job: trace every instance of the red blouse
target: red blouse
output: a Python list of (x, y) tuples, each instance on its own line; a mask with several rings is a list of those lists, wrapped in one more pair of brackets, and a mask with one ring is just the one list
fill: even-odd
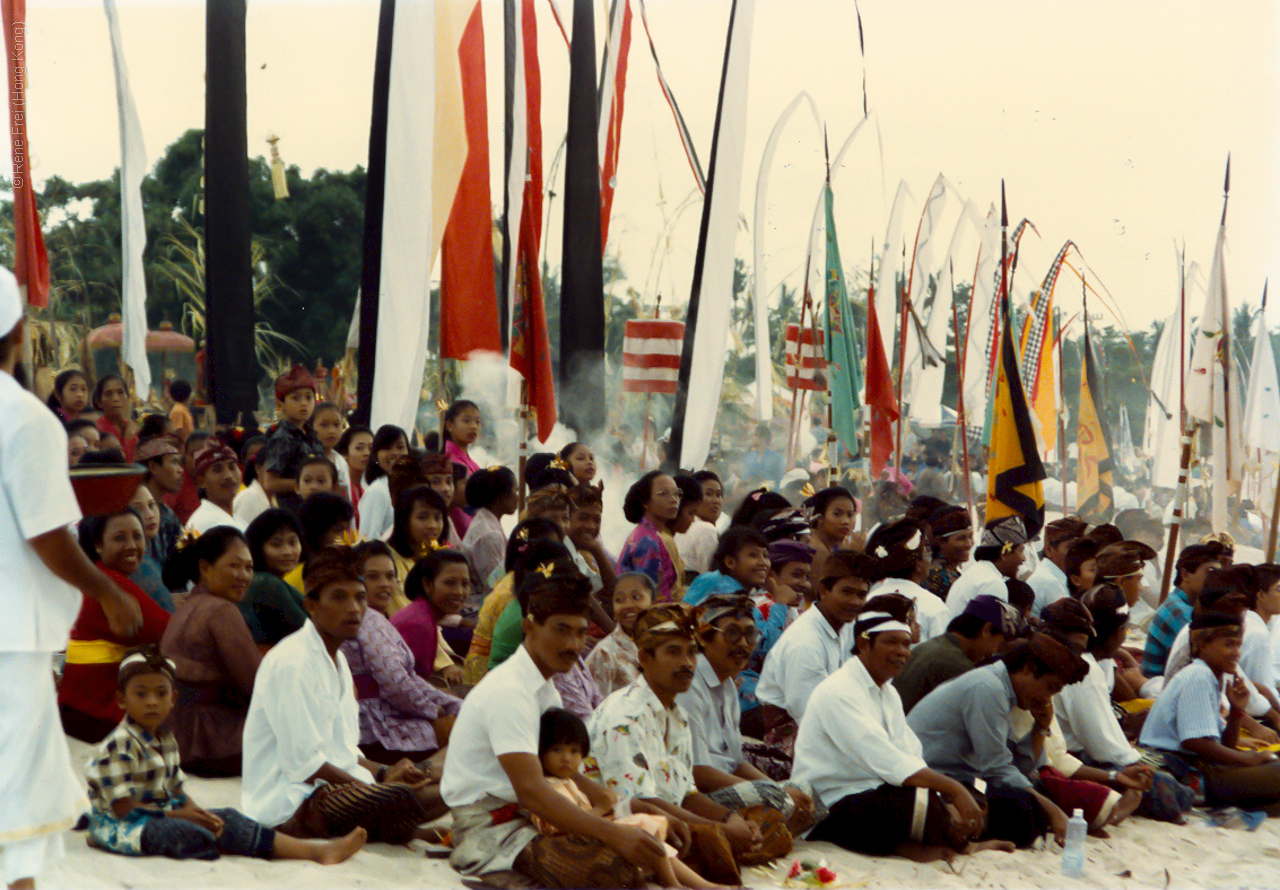
[[(132, 638), (123, 638), (112, 632), (103, 609), (97, 600), (84, 596), (77, 619), (70, 632), (71, 641), (107, 641), (127, 648), (146, 645), (158, 645), (168, 624), (170, 616), (125, 575), (99, 564), (99, 568), (120, 588), (139, 603), (143, 619), (141, 630)], [(119, 660), (106, 663), (73, 663), (73, 646), (58, 689), (58, 704), (68, 706), (93, 717), (114, 721), (123, 720), (124, 712), (116, 703), (116, 695)]]
[(128, 437), (105, 415), (98, 419), (96, 426), (102, 434), (114, 436), (120, 441), (124, 455), (127, 460), (132, 461), (138, 442), (138, 435)]

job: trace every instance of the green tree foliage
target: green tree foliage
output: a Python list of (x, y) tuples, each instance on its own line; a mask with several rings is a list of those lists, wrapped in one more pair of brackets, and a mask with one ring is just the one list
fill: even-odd
[[(308, 178), (295, 166), (287, 169), (288, 199), (275, 200), (268, 165), (261, 157), (250, 159), (251, 230), (261, 249), (254, 276), (267, 275), (274, 281), (273, 299), (259, 305), (260, 321), (269, 329), (286, 333), (305, 347), (285, 345), (280, 352), (299, 360), (331, 362), (342, 353), (361, 273), (365, 171), (360, 167), (348, 172), (317, 170)], [(50, 263), (54, 317), (95, 328), (119, 311), (121, 280), (120, 244), (121, 230), (119, 170), (109, 178), (80, 184), (51, 176), (37, 199)], [(202, 130), (189, 130), (165, 150), (141, 185), (147, 232), (144, 262), (148, 293), (148, 320), (152, 328), (167, 320), (179, 328), (186, 298), (164, 265), (186, 261), (179, 245), (191, 246), (191, 230), (203, 232)], [(5, 230), (0, 259), (12, 263), (12, 213), (10, 204), (0, 208)]]

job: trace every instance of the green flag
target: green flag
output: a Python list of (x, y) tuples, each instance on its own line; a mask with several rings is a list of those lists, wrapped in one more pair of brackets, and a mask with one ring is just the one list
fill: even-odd
[[(826, 305), (826, 333), (825, 342), (829, 395), (831, 399), (833, 426), (839, 440), (851, 453), (858, 454), (858, 412), (860, 405), (860, 393), (863, 385), (861, 366), (857, 358), (854, 327), (837, 241), (833, 212), (833, 194), (828, 181), (825, 190), (826, 251), (825, 301)], [(839, 463), (839, 455), (830, 455), (833, 465)]]

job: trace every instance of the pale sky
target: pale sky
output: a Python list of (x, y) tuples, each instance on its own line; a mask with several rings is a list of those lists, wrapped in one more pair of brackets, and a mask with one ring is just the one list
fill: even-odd
[[(1176, 242), (1207, 272), (1221, 209), (1224, 163), (1233, 154), (1227, 278), (1233, 305), (1258, 302), (1266, 276), (1280, 280), (1280, 3), (1266, 0), (1230, 3), (1081, 0), (1055, 5), (998, 0), (864, 0), (869, 105), (878, 126), (867, 126), (833, 180), (845, 267), (866, 269), (872, 246), (883, 243), (888, 208), (901, 179), (917, 199), (903, 228), (913, 238), (922, 202), (940, 172), (984, 214), (1006, 180), (1011, 222), (1028, 217), (1040, 231), (1025, 237), (1018, 283), (1023, 290), (1039, 279), (1065, 239), (1072, 238), (1135, 329), (1171, 312), (1177, 291)], [(249, 142), (251, 154), (267, 154), (266, 132), (277, 132), (286, 164), (344, 170), (366, 163), (377, 2), (251, 2), (248, 28)], [(75, 181), (104, 177), (119, 163), (119, 137), (109, 42), (102, 4), (82, 0), (43, 0), (28, 7), (29, 127), (36, 180), (55, 173)], [(688, 299), (701, 203), (691, 203), (663, 238), (664, 225), (694, 188), (637, 16), (627, 84), (625, 116), (610, 246), (647, 300), (660, 288), (667, 304)], [(738, 254), (750, 262), (756, 181), (764, 145), (777, 116), (801, 89), (810, 92), (828, 129), (833, 155), (862, 115), (862, 61), (851, 0), (757, 0)], [(187, 128), (203, 126), (204, 3), (187, 0), (157, 3), (118, 0), (126, 55), (150, 161)], [(730, 0), (648, 0), (650, 25), (664, 69), (707, 166)], [(794, 115), (771, 168), (765, 283), (775, 296), (779, 280), (799, 283), (811, 217), (822, 179), (822, 138), (807, 110)], [(546, 1), (538, 0), (547, 170), (563, 135), (567, 97), (567, 51)], [(501, 2), (484, 0), (495, 205), (501, 205)], [(1058, 295), (1069, 312), (1079, 308), (1079, 280), (1065, 275)], [(550, 227), (552, 265), (559, 264), (560, 202), (555, 202)], [(947, 244), (960, 204), (953, 198), (939, 242)], [(957, 277), (974, 262), (971, 251), (956, 258)], [(597, 28), (603, 33), (605, 3), (597, 1)], [(568, 26), (572, 0), (558, 0)], [(1280, 305), (1268, 317), (1280, 325)]]

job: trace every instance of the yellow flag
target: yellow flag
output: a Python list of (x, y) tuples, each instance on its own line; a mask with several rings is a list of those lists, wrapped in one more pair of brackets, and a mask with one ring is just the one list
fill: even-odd
[(1005, 294), (1001, 306), (1001, 349), (993, 398), (987, 505), (985, 519), (988, 524), (1003, 517), (1015, 515), (1023, 518), (1029, 539), (1034, 537), (1044, 525), (1044, 502), (1042, 482), (1046, 478), (1022, 384), (1012, 335), (1009, 299)]
[(1092, 523), (1109, 522), (1113, 511), (1112, 472), (1113, 461), (1107, 431), (1097, 410), (1096, 401), (1098, 395), (1096, 367), (1086, 322), (1084, 340), (1084, 353), (1079, 400), (1077, 473), (1078, 515)]

